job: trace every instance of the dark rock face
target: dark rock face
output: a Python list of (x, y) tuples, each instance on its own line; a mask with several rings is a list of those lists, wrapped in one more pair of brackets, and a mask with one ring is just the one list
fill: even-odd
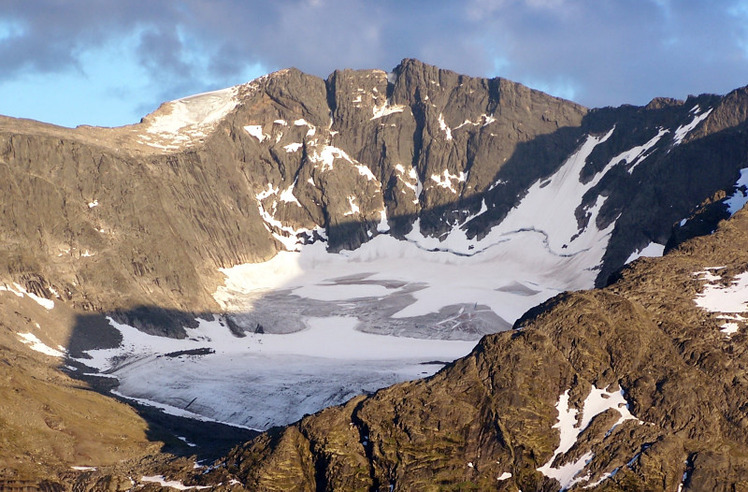
[[(744, 406), (748, 355), (743, 347), (746, 325), (729, 337), (719, 328), (725, 319), (696, 305), (695, 300), (705, 283), (700, 273), (713, 266), (725, 285), (745, 270), (748, 262), (747, 242), (748, 210), (743, 210), (711, 236), (690, 241), (661, 259), (641, 259), (623, 271), (619, 281), (602, 290), (562, 294), (527, 314), (510, 332), (486, 336), (472, 353), (427, 380), (398, 385), (305, 418), (289, 427), (268, 432), (235, 451), (228, 459), (229, 468), (254, 490), (338, 490), (371, 489), (418, 490), (442, 487), (481, 490), (558, 490), (559, 482), (539, 470), (554, 458), (553, 467), (580, 462), (578, 480), (566, 487), (593, 485), (599, 490), (681, 490), (736, 490), (746, 488), (748, 428)], [(564, 394), (581, 423), (588, 412), (595, 415), (578, 433), (567, 453), (553, 453), (560, 444), (558, 428)], [(594, 410), (589, 395), (602, 390), (623, 396), (633, 418), (621, 420), (625, 408), (613, 405), (605, 411)]]

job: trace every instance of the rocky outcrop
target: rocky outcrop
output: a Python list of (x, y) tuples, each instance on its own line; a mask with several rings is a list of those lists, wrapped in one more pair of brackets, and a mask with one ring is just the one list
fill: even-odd
[(695, 303), (709, 282), (727, 288), (746, 272), (748, 253), (744, 247), (748, 226), (747, 209), (723, 224), (714, 235), (688, 242), (661, 259), (641, 259), (623, 271), (619, 280), (605, 289), (560, 295), (526, 314), (511, 331), (485, 337), (472, 353), (427, 380), (397, 385), (305, 418), (290, 427), (272, 430), (233, 452), (227, 464), (251, 489), (262, 490), (425, 490), (441, 488), (519, 490), (552, 490), (589, 487), (600, 490), (732, 490), (746, 488), (748, 427), (742, 396), (748, 391), (745, 372), (748, 360), (741, 344), (746, 335), (744, 318), (737, 322), (734, 334), (725, 333), (725, 313), (711, 312)]

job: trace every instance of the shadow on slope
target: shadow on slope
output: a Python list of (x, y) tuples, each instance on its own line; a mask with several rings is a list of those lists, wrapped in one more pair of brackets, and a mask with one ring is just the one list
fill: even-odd
[[(112, 394), (110, 390), (116, 390), (118, 383), (116, 379), (104, 373), (100, 374), (84, 364), (89, 357), (86, 351), (97, 349), (109, 349), (118, 347), (122, 341), (121, 333), (113, 327), (105, 316), (100, 314), (79, 314), (76, 318), (75, 325), (68, 344), (68, 359), (63, 364), (78, 369), (74, 371), (66, 371), (72, 377), (82, 380), (99, 393), (112, 397), (133, 407), (148, 425), (147, 438), (152, 441), (163, 443), (161, 451), (180, 456), (195, 456), (198, 461), (207, 460), (211, 461), (224, 455), (237, 444), (256, 436), (259, 432), (214, 422), (205, 422), (167, 414), (156, 408), (131, 399)], [(195, 314), (156, 307), (139, 306), (131, 310), (112, 313), (112, 317), (124, 323), (129, 323), (146, 333), (183, 339), (186, 335), (181, 321), (189, 320), (188, 326), (195, 324)]]

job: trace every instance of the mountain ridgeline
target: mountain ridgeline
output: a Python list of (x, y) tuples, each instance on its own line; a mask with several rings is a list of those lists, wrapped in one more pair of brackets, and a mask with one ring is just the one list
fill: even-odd
[[(582, 196), (553, 196), (540, 206), (550, 211), (571, 199), (577, 224), (568, 236), (556, 238), (559, 257), (588, 229), (610, 232), (602, 257), (585, 262), (600, 286), (634, 253), (653, 242), (663, 245), (713, 230), (718, 220), (728, 216), (725, 205), (706, 206), (731, 194), (747, 159), (748, 89), (737, 90), (724, 97), (705, 95), (682, 101), (658, 98), (645, 107), (626, 106), (592, 110), (503, 79), (472, 78), (407, 59), (392, 72), (337, 70), (326, 81), (289, 68), (241, 86), (167, 103), (136, 125), (112, 129), (88, 127), (66, 129), (24, 120), (0, 118), (0, 166), (2, 194), (0, 273), (42, 297), (60, 297), (76, 309), (122, 313), (140, 305), (215, 313), (219, 309), (211, 295), (223, 279), (217, 268), (270, 259), (279, 250), (296, 248), (304, 242), (326, 239), (329, 250), (352, 249), (380, 233), (438, 239), (428, 247), (471, 255), (473, 246), (455, 247), (438, 242), (456, 231), (469, 241), (482, 239), (517, 206), (533, 184), (540, 189), (589, 138), (598, 138), (575, 181)], [(184, 319), (165, 330), (178, 335)]]

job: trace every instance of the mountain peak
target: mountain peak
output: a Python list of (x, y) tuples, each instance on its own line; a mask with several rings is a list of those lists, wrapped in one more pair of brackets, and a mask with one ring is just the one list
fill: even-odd
[(199, 94), (179, 99), (162, 104), (158, 109), (144, 118), (142, 122), (145, 132), (141, 137), (141, 141), (151, 146), (167, 149), (177, 149), (186, 143), (190, 143), (204, 137), (230, 112), (239, 104), (238, 94), (243, 86), (235, 86), (230, 88)]
[(259, 77), (246, 83), (218, 90), (192, 95), (164, 103), (158, 109), (141, 120), (141, 129), (145, 131), (139, 135), (138, 141), (152, 147), (167, 150), (176, 150), (202, 141), (244, 100), (256, 93), (259, 88), (269, 80), (279, 78), (299, 70), (293, 69), (284, 69), (279, 71)]

